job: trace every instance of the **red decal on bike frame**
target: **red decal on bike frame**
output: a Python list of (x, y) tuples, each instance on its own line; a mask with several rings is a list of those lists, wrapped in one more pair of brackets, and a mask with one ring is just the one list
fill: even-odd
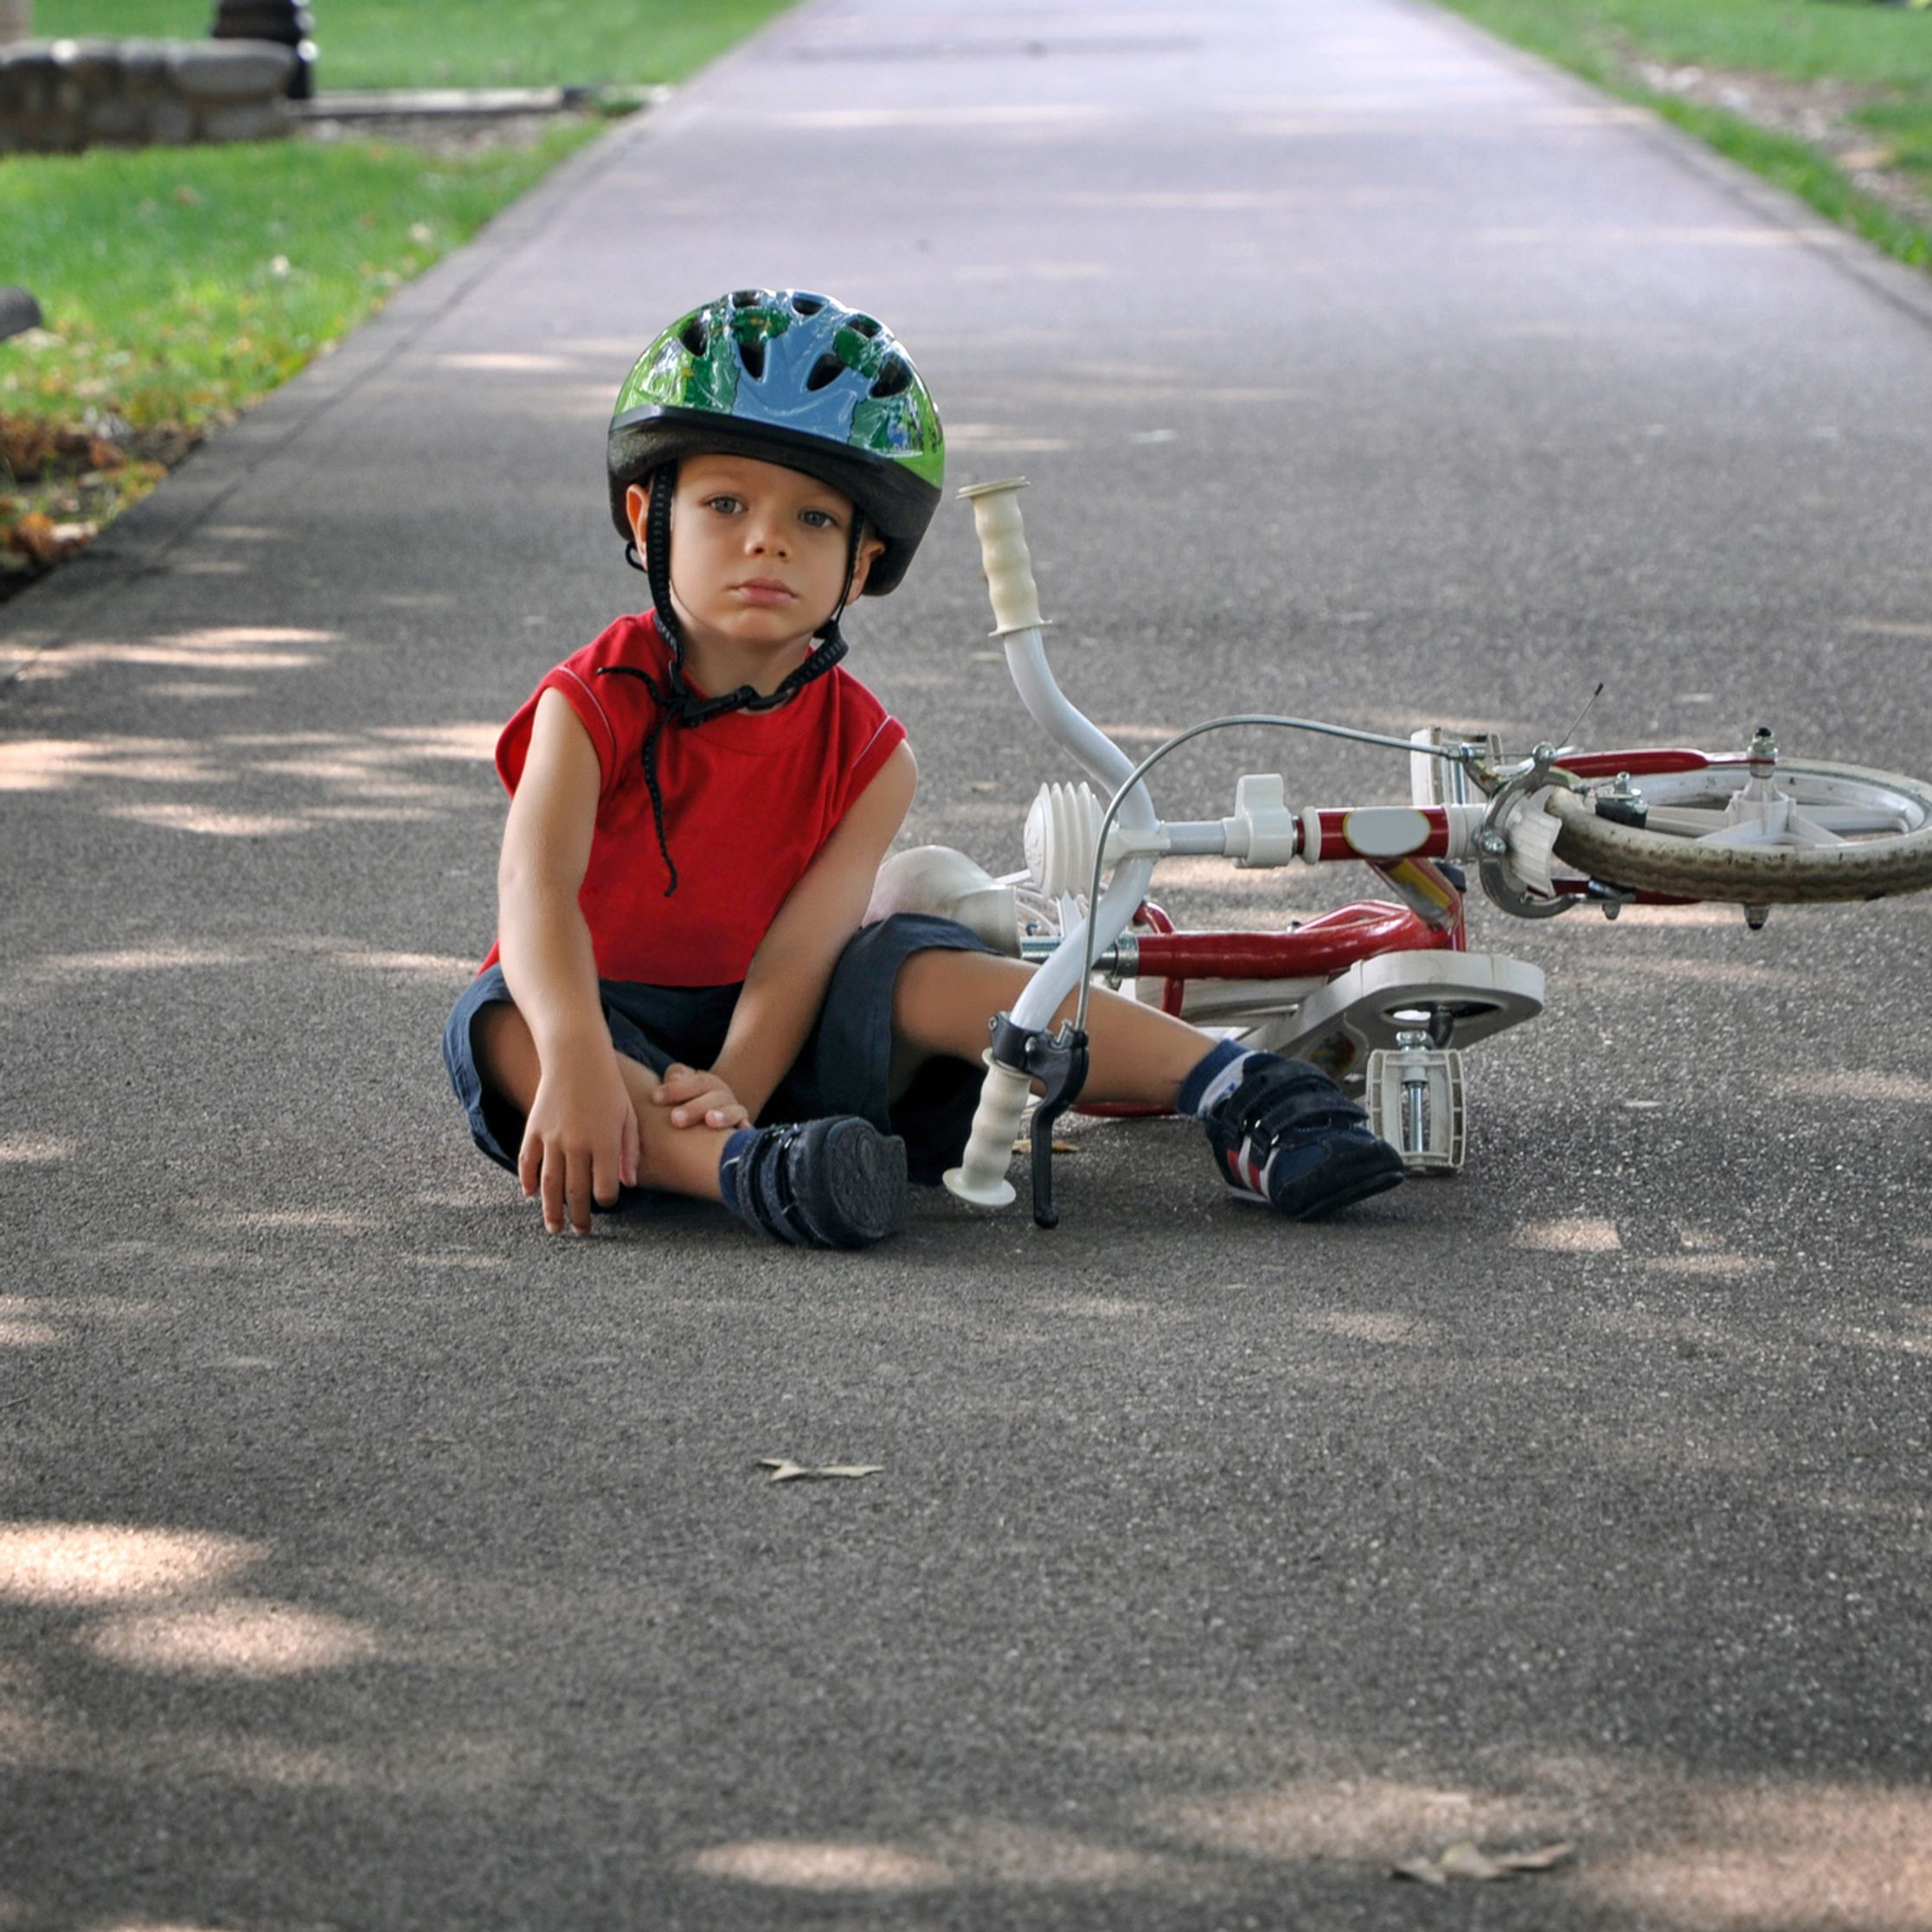
[[(1395, 855), (1382, 852), (1365, 854), (1357, 851), (1348, 842), (1346, 825), (1351, 814), (1348, 810), (1325, 808), (1306, 814), (1314, 821), (1318, 837), (1310, 850), (1305, 842), (1304, 855), (1311, 863), (1342, 860), (1387, 860)], [(1435, 858), (1447, 857), (1450, 850), (1448, 815), (1442, 806), (1415, 808), (1412, 816), (1428, 821), (1427, 834), (1408, 856)]]

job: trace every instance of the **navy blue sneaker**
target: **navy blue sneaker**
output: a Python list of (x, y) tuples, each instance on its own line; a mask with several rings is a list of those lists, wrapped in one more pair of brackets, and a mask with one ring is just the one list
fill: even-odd
[(1201, 1115), (1217, 1162), (1229, 1187), (1297, 1221), (1322, 1217), (1400, 1183), (1405, 1175), (1398, 1150), (1369, 1130), (1365, 1112), (1319, 1069), (1307, 1062), (1257, 1051), (1241, 1061), (1239, 1081)]
[(721, 1189), (726, 1204), (748, 1223), (775, 1239), (803, 1247), (855, 1249), (868, 1246), (902, 1230), (908, 1212), (905, 1144), (898, 1138), (880, 1133), (858, 1116), (837, 1116), (802, 1123), (741, 1131), (731, 1138), (720, 1167)]

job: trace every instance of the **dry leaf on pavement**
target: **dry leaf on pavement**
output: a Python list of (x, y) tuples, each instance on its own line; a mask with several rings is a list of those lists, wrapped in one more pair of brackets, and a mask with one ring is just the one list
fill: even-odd
[(772, 1472), (768, 1479), (773, 1483), (799, 1479), (857, 1479), (883, 1472), (883, 1465), (844, 1465), (805, 1466), (789, 1458), (767, 1457), (760, 1460), (759, 1466)]
[(1550, 1870), (1574, 1855), (1575, 1845), (1567, 1841), (1522, 1852), (1484, 1853), (1472, 1839), (1451, 1843), (1435, 1858), (1410, 1861), (1393, 1866), (1390, 1876), (1440, 1887), (1454, 1878), (1485, 1881), (1505, 1878), (1529, 1872)]

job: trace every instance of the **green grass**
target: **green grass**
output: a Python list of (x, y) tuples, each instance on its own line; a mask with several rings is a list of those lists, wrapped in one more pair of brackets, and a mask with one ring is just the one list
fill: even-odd
[(465, 238), (591, 132), (594, 125), (571, 118), (530, 149), (504, 149), (451, 160), (395, 144), (279, 142), (183, 150), (97, 151), (80, 157), (11, 157), (0, 170), (0, 222), (46, 314), (52, 338), (0, 346), (0, 413), (63, 420), (109, 414), (139, 429), (172, 423), (191, 427), (237, 408), (297, 371), (321, 345), (342, 336), (398, 286)]
[(1932, 20), (1903, 7), (1871, 4), (1866, 0), (1447, 0), (1447, 4), (1500, 35), (1600, 80), (1614, 77), (1627, 50), (1666, 63), (1751, 71), (1796, 80), (1830, 80), (1932, 93)]
[[(535, 144), (446, 156), (370, 138), (89, 152), (75, 157), (10, 157), (0, 164), (0, 233), (6, 236), (4, 277), (31, 288), (47, 317), (46, 330), (0, 344), (0, 594), (45, 563), (50, 524), (100, 524), (144, 492), (212, 425), (246, 408), (365, 318), (397, 287), (467, 237), (597, 130), (594, 119), (558, 119)], [(675, 82), (779, 10), (785, 0), (314, 0), (324, 87)], [(212, 0), (35, 0), (35, 35), (203, 37), (215, 13)], [(49, 440), (44, 427), (87, 432)]]
[(1786, 82), (1845, 82), (1868, 97), (1850, 118), (1890, 152), (1889, 164), (1932, 201), (1932, 12), (1853, 0), (1444, 0), (1444, 3), (1495, 34), (1574, 71), (1606, 90), (1651, 106), (1710, 145), (1772, 180), (1902, 260), (1932, 269), (1932, 232), (1855, 187), (1827, 154), (1734, 114), (1679, 99), (1645, 86), (1638, 71), (1643, 63), (1766, 76)]
[[(779, 10), (784, 0), (310, 0), (320, 54), (317, 80), (324, 89), (654, 83), (677, 80), (736, 42)], [(216, 11), (212, 0), (35, 0), (33, 26), (36, 37), (95, 35), (199, 38), (205, 35)]]

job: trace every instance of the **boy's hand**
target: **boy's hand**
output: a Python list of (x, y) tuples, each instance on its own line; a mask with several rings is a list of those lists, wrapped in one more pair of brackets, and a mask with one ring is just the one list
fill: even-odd
[(639, 1159), (639, 1128), (629, 1095), (607, 1044), (581, 1054), (559, 1056), (542, 1075), (530, 1108), (519, 1154), (518, 1174), (526, 1197), (541, 1197), (546, 1229), (554, 1235), (568, 1227), (579, 1235), (589, 1233), (593, 1202), (607, 1208), (616, 1203), (620, 1184), (637, 1184)]
[(671, 1124), (677, 1127), (701, 1126), (715, 1128), (733, 1128), (750, 1124), (750, 1116), (727, 1083), (714, 1072), (675, 1062), (666, 1068), (660, 1084), (651, 1093), (653, 1103), (669, 1109)]

